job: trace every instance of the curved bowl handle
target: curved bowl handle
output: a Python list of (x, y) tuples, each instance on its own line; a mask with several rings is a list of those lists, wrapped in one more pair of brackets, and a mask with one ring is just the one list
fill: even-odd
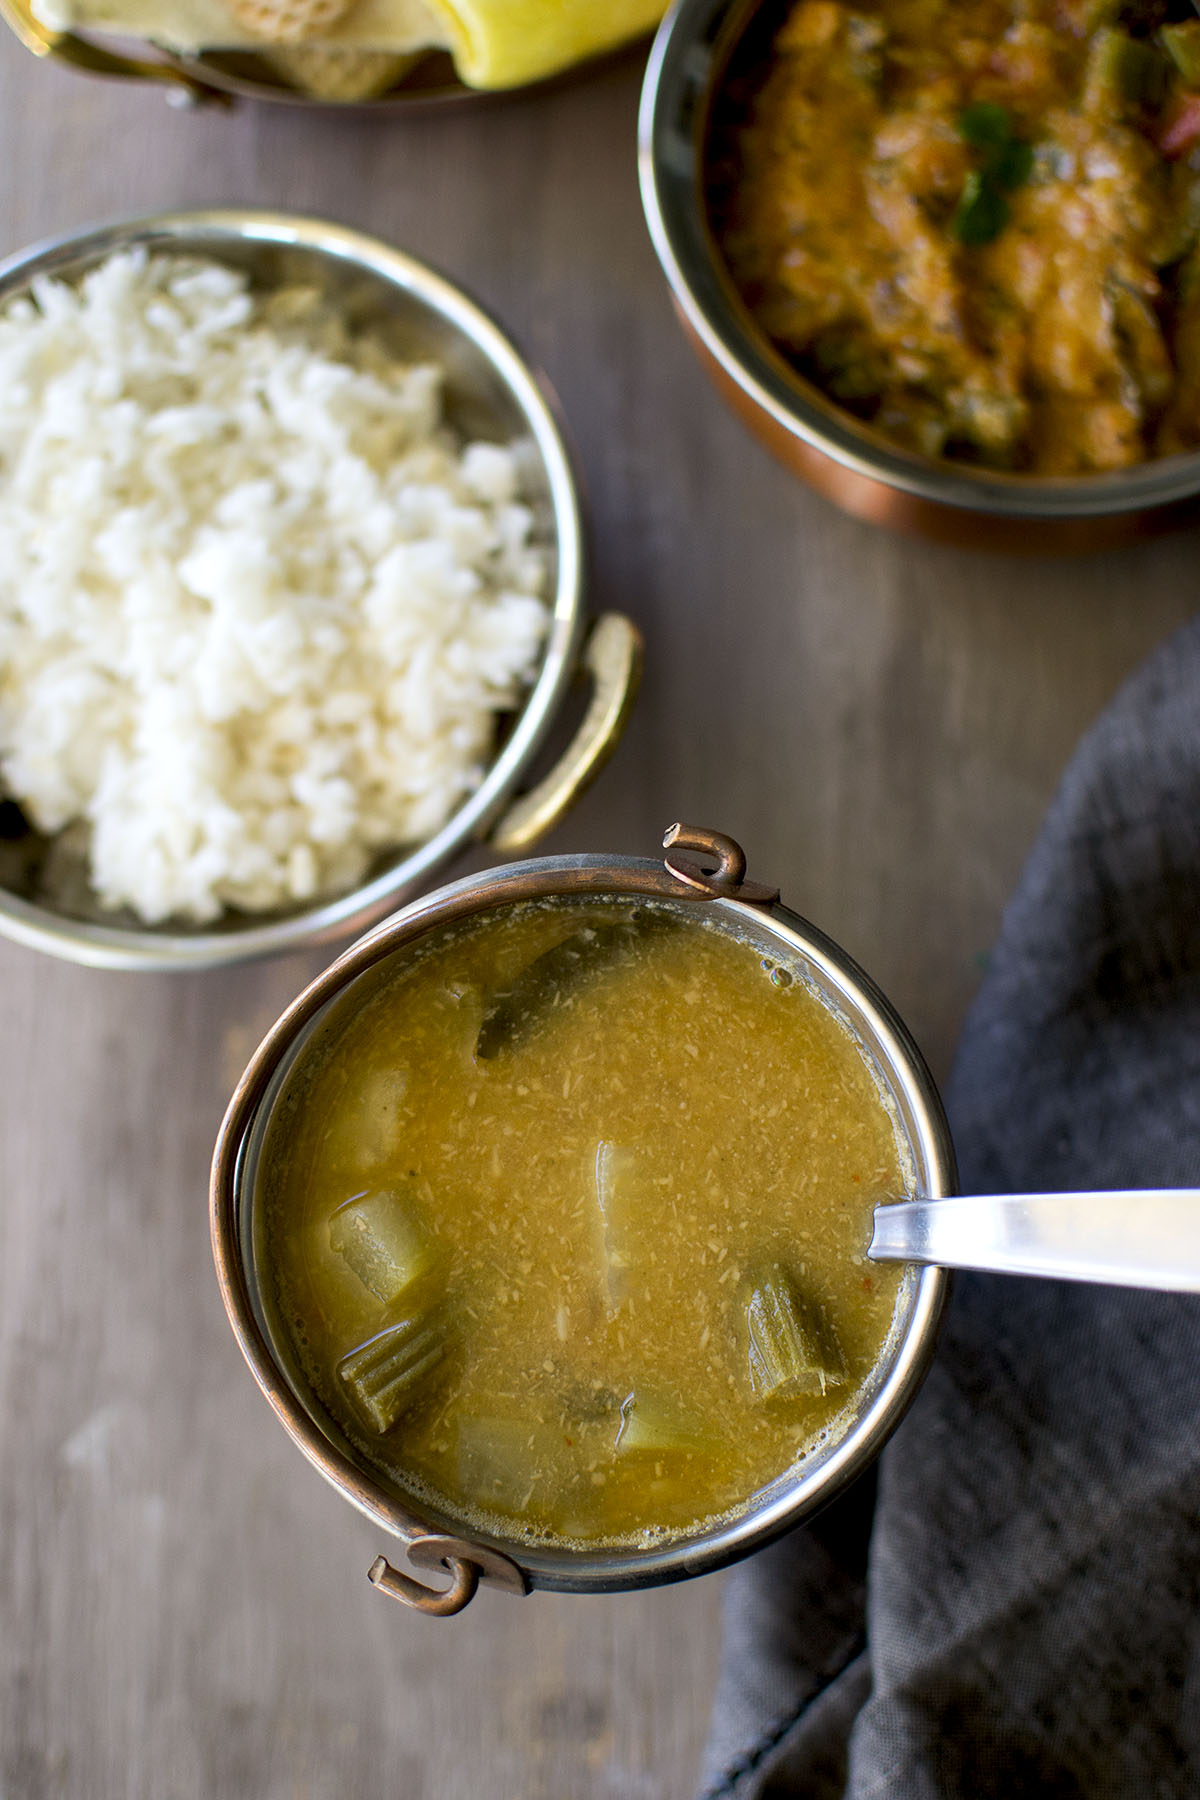
[(395, 1568), (382, 1554), (376, 1558), (367, 1575), (373, 1585), (405, 1604), (429, 1616), (450, 1616), (462, 1610), (472, 1599), (481, 1580), (510, 1593), (523, 1596), (529, 1592), (529, 1582), (522, 1568), (501, 1552), (447, 1535), (423, 1534), (407, 1542), (408, 1559), (414, 1566), (450, 1574), (450, 1585), (437, 1589)]
[(642, 669), (643, 643), (640, 631), (625, 615), (607, 612), (596, 621), (585, 644), (582, 661), (593, 682), (592, 698), (576, 734), (552, 771), (517, 801), (489, 832), (491, 844), (502, 853), (518, 852), (531, 846), (558, 824), (613, 753), (635, 699)]
[(94, 75), (153, 81), (167, 85), (170, 98), (177, 98), (182, 102), (202, 102), (230, 105), (230, 97), (219, 89), (212, 87), (170, 62), (135, 58), (108, 51), (73, 33), (50, 29), (37, 20), (26, 0), (0, 0), (0, 20), (7, 24), (27, 50), (36, 56), (60, 62)]
[(404, 1604), (428, 1616), (451, 1616), (462, 1610), (474, 1596), (479, 1583), (480, 1571), (475, 1563), (458, 1558), (447, 1559), (446, 1566), (452, 1577), (450, 1585), (444, 1589), (432, 1588), (397, 1569), (381, 1554), (375, 1560), (368, 1571), (368, 1578), (372, 1584)]

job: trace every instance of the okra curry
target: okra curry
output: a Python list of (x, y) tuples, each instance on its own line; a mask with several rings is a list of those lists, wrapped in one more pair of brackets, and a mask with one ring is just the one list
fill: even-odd
[(1017, 472), (1063, 477), (1118, 468), (1200, 446), (1200, 18), (1187, 0), (799, 0), (770, 40), (750, 34), (732, 65), (709, 139), (709, 209), (733, 280), (764, 333), (824, 393), (896, 443), (916, 452)]
[(875, 1201), (907, 1186), (898, 1124), (851, 1030), (788, 967), (687, 909), (602, 899), (524, 902), (433, 932), (361, 1003), (351, 994), (288, 1075), (265, 1142), (256, 1211), (259, 1256), (278, 1323), (314, 1391), (365, 1460), (409, 1493), (469, 1525), (533, 1543), (648, 1544), (727, 1514), (822, 1443), (877, 1364), (893, 1323), (899, 1274), (865, 1260)]

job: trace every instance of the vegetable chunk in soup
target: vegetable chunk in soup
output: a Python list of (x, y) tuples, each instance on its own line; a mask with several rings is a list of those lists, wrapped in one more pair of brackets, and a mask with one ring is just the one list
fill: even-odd
[(602, 900), (529, 901), (435, 931), (364, 1000), (346, 997), (292, 1069), (266, 1138), (259, 1187), (257, 1253), (278, 1320), (315, 1391), (369, 1464), (407, 1491), (470, 1525), (533, 1542), (644, 1545), (732, 1511), (821, 1442), (875, 1367), (892, 1324), (900, 1275), (865, 1260), (874, 1203), (907, 1187), (896, 1122), (855, 1039), (801, 979), (748, 943), (680, 909)]

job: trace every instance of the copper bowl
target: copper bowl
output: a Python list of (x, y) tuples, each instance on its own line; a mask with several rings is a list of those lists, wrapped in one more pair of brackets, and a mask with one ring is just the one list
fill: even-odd
[(1196, 514), (1200, 492), (1200, 452), (1159, 459), (1124, 470), (1074, 478), (1009, 475), (921, 457), (897, 447), (846, 412), (796, 372), (757, 326), (735, 289), (711, 228), (705, 197), (706, 160), (714, 116), (732, 59), (751, 29), (764, 35), (785, 7), (777, 0), (677, 0), (655, 39), (645, 78), (639, 120), (640, 183), (649, 230), (686, 334), (718, 390), (747, 425), (782, 462), (844, 510), (872, 521), (960, 544), (1024, 551), (1092, 551), (1183, 523)]
[(375, 1583), (421, 1612), (449, 1614), (466, 1606), (481, 1580), (520, 1595), (535, 1587), (580, 1593), (610, 1592), (676, 1581), (727, 1565), (803, 1521), (864, 1469), (898, 1423), (918, 1387), (931, 1357), (949, 1277), (943, 1269), (905, 1265), (892, 1330), (877, 1367), (823, 1443), (714, 1526), (685, 1531), (643, 1548), (580, 1548), (482, 1535), (453, 1516), (442, 1516), (370, 1468), (313, 1392), (270, 1301), (256, 1221), (256, 1193), (262, 1193), (266, 1133), (288, 1074), (327, 1016), (357, 987), (364, 1000), (428, 932), (447, 923), (533, 899), (557, 895), (650, 896), (690, 913), (703, 908), (742, 938), (788, 965), (850, 1030), (892, 1107), (915, 1194), (940, 1196), (956, 1191), (953, 1150), (936, 1087), (906, 1028), (866, 975), (827, 936), (778, 903), (775, 891), (744, 880), (745, 859), (737, 844), (717, 833), (676, 826), (667, 836), (666, 862), (583, 855), (542, 858), (460, 881), (409, 906), (354, 945), (293, 1002), (260, 1045), (234, 1094), (215, 1148), (210, 1193), (211, 1234), (221, 1292), (232, 1328), (252, 1373), (283, 1426), (317, 1470), (357, 1508), (400, 1542), (415, 1570), (449, 1574), (449, 1587), (433, 1587), (378, 1557), (369, 1574)]

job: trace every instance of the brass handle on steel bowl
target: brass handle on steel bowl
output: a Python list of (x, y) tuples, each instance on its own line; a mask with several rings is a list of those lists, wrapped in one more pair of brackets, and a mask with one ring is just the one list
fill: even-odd
[(73, 33), (50, 29), (36, 19), (27, 0), (0, 0), (0, 20), (7, 24), (27, 50), (36, 56), (57, 61), (96, 75), (156, 81), (165, 85), (183, 100), (230, 105), (229, 96), (206, 84), (170, 62), (135, 58), (108, 51)]
[(582, 661), (593, 682), (593, 693), (582, 723), (554, 769), (511, 807), (489, 834), (492, 845), (505, 854), (527, 849), (557, 825), (613, 753), (632, 707), (640, 679), (644, 645), (638, 628), (624, 614), (605, 613), (595, 622), (585, 646)]
[(385, 1593), (427, 1616), (454, 1616), (472, 1600), (481, 1580), (510, 1593), (525, 1595), (530, 1589), (524, 1571), (503, 1553), (450, 1536), (425, 1534), (412, 1538), (407, 1545), (408, 1560), (416, 1566), (450, 1574), (451, 1580), (447, 1588), (435, 1588), (397, 1569), (382, 1555), (378, 1556), (367, 1573), (371, 1583)]
[(372, 1584), (412, 1608), (430, 1616), (451, 1616), (462, 1610), (474, 1596), (479, 1583), (479, 1569), (474, 1563), (455, 1558), (448, 1561), (447, 1567), (453, 1578), (450, 1585), (442, 1590), (432, 1588), (397, 1569), (382, 1554), (375, 1559), (368, 1572), (368, 1578)]

